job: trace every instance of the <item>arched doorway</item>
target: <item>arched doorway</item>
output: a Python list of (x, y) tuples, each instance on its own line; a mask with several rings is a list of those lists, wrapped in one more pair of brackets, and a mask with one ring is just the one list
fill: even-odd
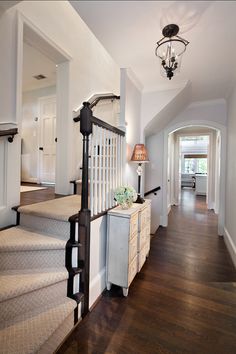
[(219, 132), (220, 136), (220, 149), (219, 184), (218, 211), (218, 234), (223, 236), (223, 231), (225, 215), (225, 176), (226, 136), (226, 129), (223, 125), (210, 121), (203, 121), (195, 120), (197, 121), (181, 122), (172, 125), (165, 129), (164, 134), (164, 146), (163, 169), (163, 191), (162, 195), (163, 197), (162, 204), (163, 226), (168, 226), (168, 210), (169, 206), (168, 199), (168, 157), (169, 153), (168, 144), (168, 140), (169, 134), (176, 132), (181, 129), (189, 127), (202, 127), (212, 129)]

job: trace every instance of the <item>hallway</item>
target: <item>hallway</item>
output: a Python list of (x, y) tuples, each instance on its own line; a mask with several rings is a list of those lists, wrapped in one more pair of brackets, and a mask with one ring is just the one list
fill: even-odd
[(121, 289), (114, 287), (110, 292), (106, 291), (92, 312), (81, 322), (58, 352), (58, 354), (158, 354), (178, 353), (201, 354), (230, 354), (236, 352), (236, 273), (226, 248), (223, 238), (217, 236), (217, 216), (211, 211), (207, 211), (204, 197), (195, 197), (191, 191), (185, 190), (182, 195), (182, 204), (178, 207), (173, 207), (169, 215), (169, 228), (160, 228), (152, 240), (150, 256), (142, 270), (137, 276), (130, 289), (128, 298), (123, 298)]

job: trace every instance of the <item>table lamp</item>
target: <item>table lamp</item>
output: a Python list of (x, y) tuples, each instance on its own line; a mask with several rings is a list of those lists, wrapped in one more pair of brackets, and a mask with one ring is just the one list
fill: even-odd
[(146, 148), (144, 144), (136, 144), (134, 148), (133, 153), (131, 159), (132, 162), (134, 162), (138, 163), (137, 173), (138, 175), (138, 196), (136, 202), (137, 203), (143, 203), (144, 201), (144, 200), (141, 196), (141, 183), (142, 167), (142, 163), (148, 163), (149, 161), (148, 154)]

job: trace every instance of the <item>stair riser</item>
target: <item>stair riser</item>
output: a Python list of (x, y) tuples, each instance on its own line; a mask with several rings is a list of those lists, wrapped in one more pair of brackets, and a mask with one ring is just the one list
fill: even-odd
[(32, 215), (24, 214), (20, 213), (20, 225), (31, 229), (35, 231), (38, 231), (44, 233), (50, 234), (51, 237), (55, 237), (64, 240), (68, 240), (70, 236), (70, 223), (68, 222), (45, 218)]
[(57, 267), (65, 267), (65, 250), (51, 250), (29, 251), (7, 252), (0, 253), (0, 270), (26, 269), (44, 268)]
[(1, 321), (5, 321), (10, 320), (21, 314), (28, 312), (36, 308), (39, 308), (46, 304), (54, 303), (55, 299), (64, 298), (67, 296), (67, 280), (65, 280), (55, 284), (33, 291), (11, 299), (6, 301), (0, 302)]

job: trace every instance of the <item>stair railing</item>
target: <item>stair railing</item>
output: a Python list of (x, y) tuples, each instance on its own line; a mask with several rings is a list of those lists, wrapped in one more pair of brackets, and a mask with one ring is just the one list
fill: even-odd
[(104, 214), (116, 204), (114, 198), (114, 189), (122, 184), (123, 160), (123, 145), (125, 132), (93, 116), (89, 102), (84, 102), (81, 110), (79, 119), (80, 123), (80, 131), (83, 136), (82, 176), (81, 207), (78, 216), (78, 239), (81, 246), (79, 249), (79, 261), (84, 264), (83, 270), (80, 274), (80, 291), (84, 294), (83, 315), (87, 314), (89, 310), (89, 286), (90, 264), (90, 224), (91, 220)]

